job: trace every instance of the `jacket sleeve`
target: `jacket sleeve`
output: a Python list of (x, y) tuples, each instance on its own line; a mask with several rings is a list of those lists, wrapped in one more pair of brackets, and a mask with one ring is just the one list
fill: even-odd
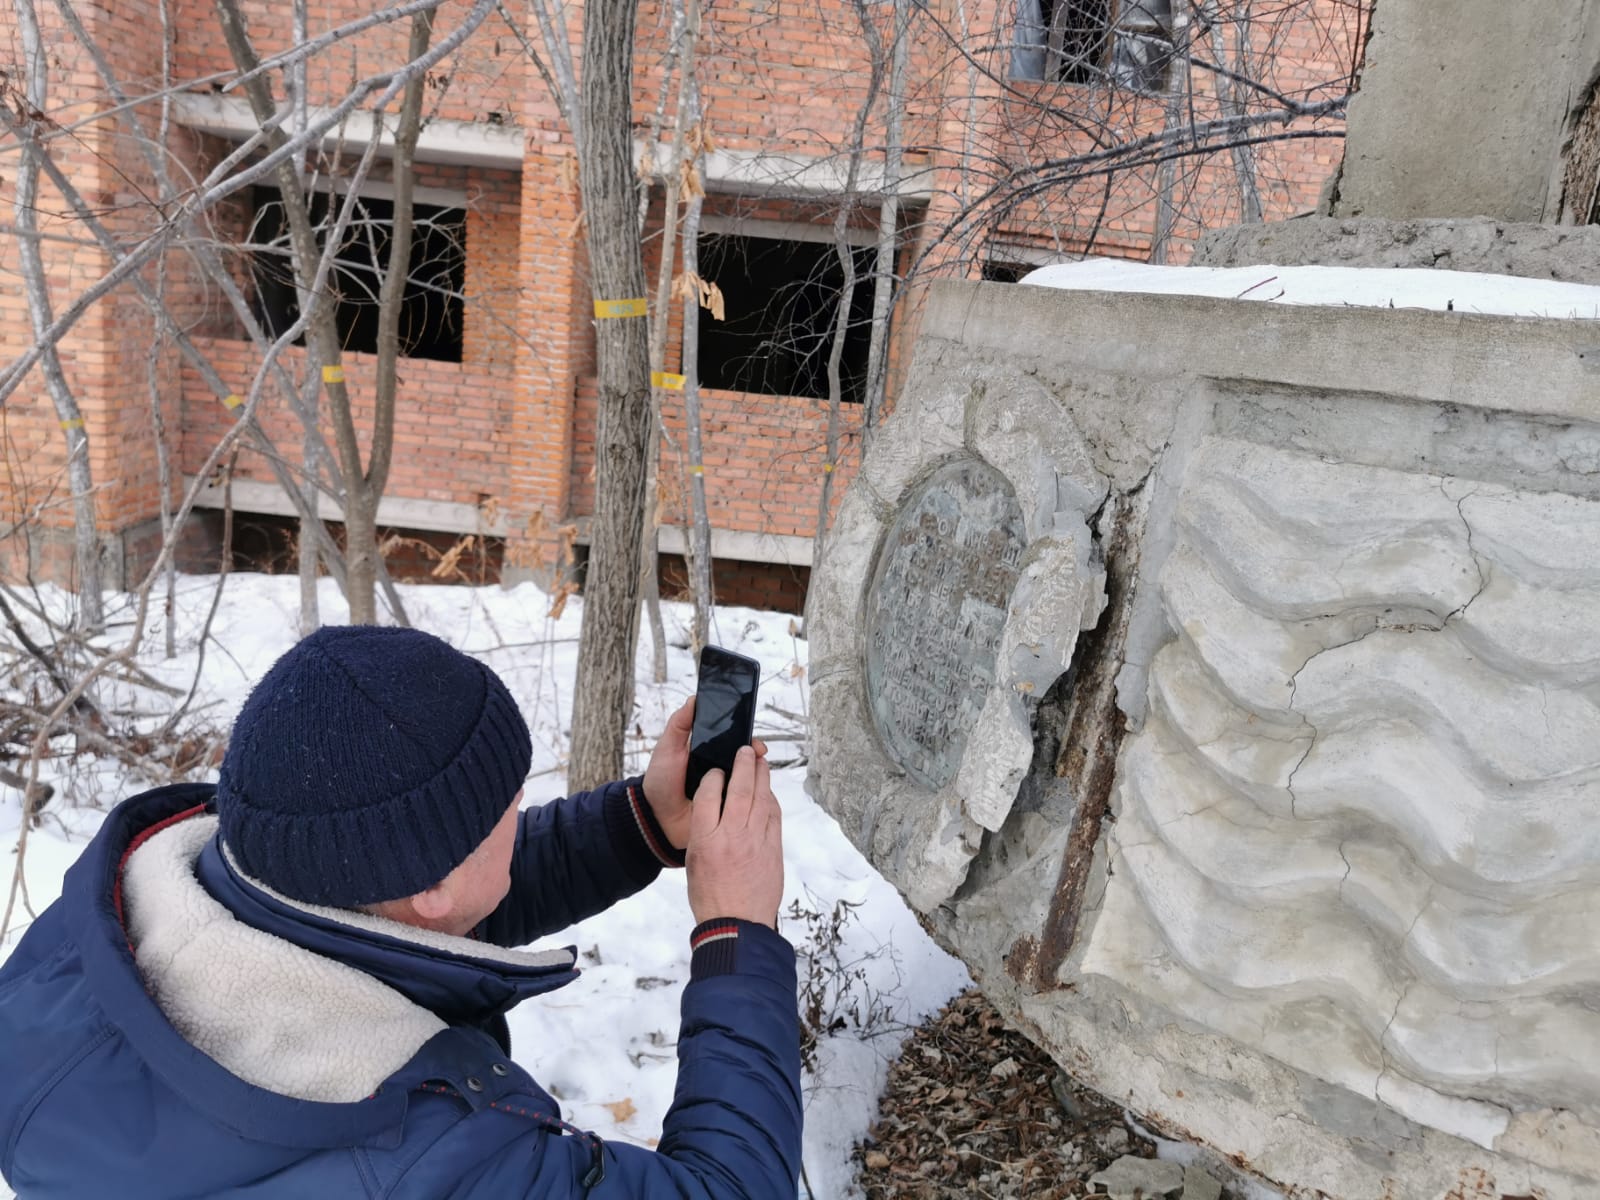
[(498, 946), (521, 946), (593, 915), (650, 884), (664, 866), (683, 866), (683, 855), (669, 844), (646, 804), (640, 779), (633, 778), (522, 811), (511, 866), (511, 886), (506, 898), (477, 931), (482, 939)]
[(586, 1134), (561, 1135), (534, 1127), (474, 1159), (465, 1174), (431, 1193), (459, 1200), (679, 1200), (793, 1200), (797, 1193), (802, 1135), (799, 1040), (794, 950), (771, 929), (739, 921), (720, 921), (697, 927), (690, 979), (683, 996), (677, 1088), (656, 1149), (599, 1142)]

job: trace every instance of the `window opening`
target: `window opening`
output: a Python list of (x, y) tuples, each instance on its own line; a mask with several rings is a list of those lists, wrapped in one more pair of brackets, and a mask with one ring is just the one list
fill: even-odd
[(1017, 283), (1035, 267), (1019, 263), (990, 260), (983, 263), (981, 270), (981, 280), (988, 282)]
[(1172, 52), (1171, 0), (1015, 0), (1015, 18), (1011, 70), (1012, 78), (1050, 82), (1088, 84), (1107, 80), (1141, 91), (1156, 92), (1164, 89)]
[[(766, 237), (702, 233), (699, 245), (700, 274), (723, 291), (726, 319), (719, 321), (702, 312), (698, 345), (701, 386), (714, 389), (824, 399), (828, 398), (827, 372), (838, 299), (845, 278), (832, 242), (793, 241)], [(841, 362), (842, 400), (848, 404), (862, 401), (870, 338), (875, 251), (870, 247), (853, 247), (856, 279)]]
[[(399, 321), (400, 354), (405, 357), (461, 362), (462, 356), (462, 304), (466, 258), (466, 211), (460, 208), (414, 203), (412, 244)], [(335, 296), (335, 321), (344, 351), (377, 353), (380, 265), (387, 260), (394, 212), (392, 200), (360, 196), (329, 273), (329, 285)], [(252, 262), (257, 316), (274, 337), (282, 335), (299, 316), (286, 214), (278, 189), (257, 186), (253, 191)], [(318, 232), (318, 247), (325, 247), (327, 231), (335, 224), (343, 198), (318, 191), (310, 196), (310, 216)]]

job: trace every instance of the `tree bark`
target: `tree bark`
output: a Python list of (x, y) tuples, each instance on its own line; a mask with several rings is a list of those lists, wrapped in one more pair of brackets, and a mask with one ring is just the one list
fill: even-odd
[[(43, 151), (39, 145), (35, 114), (42, 118), (47, 108), (48, 64), (33, 0), (14, 0), (24, 68), (24, 97), (30, 111), (14, 184), (14, 220), (17, 231), (18, 259), (34, 338), (43, 343), (53, 320), (48, 279), (41, 252), (36, 223), (37, 193)], [(68, 483), (73, 502), (75, 559), (78, 589), (78, 625), (89, 631), (100, 630), (104, 621), (99, 541), (88, 436), (81, 410), (68, 382), (53, 341), (46, 344), (39, 364), (66, 442)]]
[[(375, 379), (376, 402), (370, 453), (364, 465), (342, 367), (341, 345), (327, 283), (318, 286), (319, 272), (326, 281), (327, 260), (334, 255), (355, 198), (349, 195), (324, 247), (319, 247), (292, 158), (281, 159), (274, 172), (288, 224), (297, 288), (310, 297), (314, 309), (306, 315), (309, 358), (321, 364), (335, 435), (346, 520), (345, 585), (352, 624), (371, 624), (377, 621), (376, 590), (383, 573), (375, 537), (376, 511), (386, 483), (393, 445), (399, 306), (409, 268), (415, 148), (421, 125), (421, 108), (426, 82), (423, 72), (412, 71), (404, 84), (393, 154), (394, 217), (379, 304), (378, 352)], [(215, 0), (226, 42), (237, 67), (250, 73), (243, 86), (256, 117), (266, 127), (276, 108), (236, 0)], [(425, 10), (413, 16), (407, 62), (414, 63), (427, 53), (433, 31), (432, 11)], [(492, 7), (492, 0), (479, 0), (471, 19), (479, 23)], [(385, 587), (397, 621), (407, 623), (392, 588)], [(269, 140), (277, 148), (290, 140), (276, 127)], [(376, 133), (363, 164), (369, 162), (378, 140)]]
[[(659, 534), (661, 522), (659, 484), (659, 464), (662, 435), (662, 410), (665, 388), (655, 386), (656, 374), (664, 372), (678, 222), (678, 208), (684, 179), (695, 167), (683, 161), (687, 129), (687, 95), (693, 76), (698, 25), (697, 0), (675, 0), (671, 58), (678, 62), (679, 80), (671, 155), (663, 167), (664, 195), (660, 264), (649, 338), (649, 364), (652, 380), (648, 447), (646, 453), (645, 511), (642, 523), (640, 573), (642, 607), (651, 636), (652, 678), (657, 684), (667, 682), (666, 646), (659, 591)], [(647, 191), (641, 190), (641, 224), (644, 216), (642, 208)]]
[[(710, 616), (714, 602), (710, 530), (704, 475), (703, 431), (698, 386), (698, 342), (700, 303), (698, 288), (685, 287), (683, 299), (683, 338), (681, 371), (685, 377), (684, 396), (690, 501), (690, 529), (687, 544), (693, 611), (691, 642), (695, 656), (709, 642)], [(704, 197), (697, 193), (687, 201), (682, 228), (682, 257), (685, 279), (698, 279), (698, 239)], [(697, 79), (691, 77), (685, 105), (685, 122), (698, 126), (704, 119)], [(695, 157), (697, 167), (703, 152), (703, 138), (697, 139)]]
[(874, 280), (873, 312), (869, 346), (866, 392), (864, 399), (861, 453), (865, 453), (887, 397), (889, 346), (889, 322), (894, 303), (896, 254), (898, 249), (898, 195), (902, 170), (903, 142), (902, 131), (905, 97), (905, 75), (909, 36), (909, 0), (894, 0), (893, 41), (887, 98), (884, 180), (884, 195), (880, 209)]
[[(321, 625), (317, 586), (320, 558), (318, 544), (306, 522), (302, 520), (297, 540), (299, 591), (299, 632), (302, 638), (308, 636)], [(303, 507), (314, 514), (320, 509), (316, 479), (317, 457), (320, 442), (317, 415), (320, 402), (320, 388), (311, 384), (315, 368), (308, 364), (306, 370), (307, 380), (302, 389), (302, 406), (309, 413), (302, 432)], [(293, 111), (292, 136), (303, 139), (308, 120), (309, 106), (307, 64), (302, 58), (289, 69), (286, 82)], [(291, 37), (295, 45), (303, 44), (308, 36), (308, 0), (292, 0)], [(303, 148), (294, 158), (298, 194), (304, 197), (306, 189), (305, 152)], [(311, 298), (302, 291), (297, 298), (303, 312)]]
[(826, 370), (828, 389), (828, 413), (825, 440), (825, 452), (812, 553), (813, 578), (820, 566), (831, 513), (834, 475), (838, 462), (842, 396), (841, 363), (857, 276), (853, 247), (848, 240), (849, 219), (855, 206), (860, 164), (865, 147), (866, 128), (882, 84), (884, 65), (883, 43), (864, 0), (855, 0), (855, 8), (870, 55), (870, 67), (865, 96), (854, 120), (848, 151), (846, 178), (843, 194), (838, 198), (833, 228), (834, 246), (843, 277), (835, 312), (834, 328)]
[[(1228, 60), (1227, 43), (1217, 0), (1210, 0), (1204, 13), (1209, 26), (1213, 54), (1218, 66), (1241, 75), (1248, 75), (1249, 33), (1249, 3), (1241, 3), (1233, 17), (1235, 50), (1232, 64)], [(1231, 150), (1240, 197), (1240, 224), (1259, 223), (1263, 220), (1263, 211), (1256, 174), (1253, 147), (1236, 143)], [(1218, 72), (1214, 77), (1220, 109), (1225, 117), (1242, 117), (1245, 111), (1239, 97), (1239, 88), (1228, 75)]]
[(608, 303), (634, 300), (642, 310), (646, 287), (639, 239), (631, 148), (633, 47), (638, 0), (591, 0), (585, 9), (580, 102), (579, 166), (589, 251), (592, 295), (597, 305), (596, 340), (599, 402), (598, 406), (596, 500), (584, 594), (568, 773), (570, 789), (589, 788), (622, 775), (624, 737), (633, 705), (637, 589), (649, 425), (648, 329), (645, 315), (600, 316)]
[[(1187, 15), (1174, 5), (1172, 34), (1173, 44), (1165, 106), (1164, 131), (1171, 134), (1182, 128), (1189, 99), (1191, 78), (1189, 35), (1190, 27)], [(1157, 204), (1149, 258), (1151, 264), (1167, 263), (1171, 238), (1178, 212), (1174, 196), (1177, 160), (1169, 157), (1162, 161), (1157, 170), (1156, 200)]]

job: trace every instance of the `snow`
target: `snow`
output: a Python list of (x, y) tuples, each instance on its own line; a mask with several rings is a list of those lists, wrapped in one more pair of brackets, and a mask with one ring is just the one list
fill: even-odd
[[(822, 1042), (816, 1072), (805, 1079), (805, 1166), (815, 1200), (852, 1196), (851, 1146), (864, 1135), (903, 1035), (971, 982), (964, 967), (933, 944), (901, 899), (803, 790), (801, 723), (785, 715), (806, 712), (806, 644), (792, 635), (789, 615), (723, 607), (717, 612), (713, 640), (758, 660), (763, 668), (758, 732), (772, 736), (773, 785), (784, 811), (786, 911), (793, 902), (826, 914), (839, 900), (860, 905), (844, 933), (841, 958), (864, 972), (863, 984), (888, 1004), (886, 1018), (867, 1031), (849, 1029)], [(516, 1058), (561, 1101), (568, 1119), (609, 1139), (650, 1145), (673, 1095), (679, 996), (689, 968), (687, 934), (693, 925), (681, 872), (668, 872), (653, 887), (544, 944), (577, 945), (584, 974), (568, 988), (523, 1003), (509, 1016)], [(521, 703), (533, 737), (534, 756), (525, 802), (537, 804), (560, 794), (582, 602), (572, 598), (559, 618), (550, 618), (550, 597), (527, 583), (516, 588), (402, 587), (411, 621), (492, 665)], [(199, 636), (217, 577), (181, 576), (177, 608), (178, 658), (165, 662), (158, 615), (143, 643), (138, 663), (155, 678), (186, 691), (199, 673), (193, 709), (219, 731), (230, 723), (253, 683), (296, 638), (298, 583), (294, 577), (236, 574), (228, 577), (201, 663)], [(43, 824), (28, 836), (24, 875), (35, 912), (59, 896), (62, 876), (116, 801), (149, 785), (112, 762), (85, 757), (48, 761), (40, 777), (60, 789)], [(640, 772), (664, 720), (694, 688), (694, 661), (687, 647), (688, 606), (664, 604), (669, 643), (667, 683), (651, 683), (648, 644), (640, 646), (636, 711), (628, 736), (629, 770)], [(174, 701), (152, 691), (119, 684), (101, 693), (118, 707), (137, 705), (157, 727)], [(14, 845), (21, 821), (18, 793), (0, 788), (0, 844)], [(348, 615), (334, 585), (325, 580), (320, 596), (324, 621), (341, 622)], [(127, 598), (111, 619), (111, 643), (128, 634)], [(781, 928), (791, 939), (804, 938), (804, 923), (787, 918)], [(42, 598), (62, 609), (68, 598), (47, 588)], [(0, 944), (1, 961), (18, 939), (14, 928)]]
[(1195, 296), (1300, 305), (1408, 308), (1510, 316), (1600, 320), (1600, 286), (1472, 272), (1418, 269), (1317, 266), (1258, 266), (1223, 268), (1191, 266), (1160, 266), (1107, 258), (1089, 258), (1082, 261), (1042, 267), (1021, 278), (1021, 284), (1074, 290)]

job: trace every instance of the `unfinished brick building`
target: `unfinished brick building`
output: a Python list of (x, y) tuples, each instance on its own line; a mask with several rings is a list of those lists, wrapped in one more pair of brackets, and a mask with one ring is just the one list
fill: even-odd
[[(844, 354), (843, 445), (834, 481), (851, 476), (862, 425), (862, 378), (883, 199), (894, 192), (898, 297), (891, 326), (889, 397), (916, 314), (916, 283), (939, 274), (1013, 280), (1029, 268), (1086, 253), (1182, 260), (1199, 231), (1259, 214), (1270, 220), (1310, 210), (1338, 158), (1342, 98), (1360, 51), (1362, 7), (1351, 0), (1301, 0), (1249, 21), (1243, 0), (940, 0), (925, 7), (830, 0), (738, 0), (706, 12), (697, 63), (712, 146), (705, 159), (701, 273), (722, 289), (726, 319), (703, 317), (697, 343), (718, 598), (796, 606), (803, 591), (826, 459), (826, 342), (842, 278), (833, 222), (842, 205), (860, 280)], [(544, 46), (527, 0), (492, 14), (432, 73), (416, 171), (424, 286), (407, 302), (396, 452), (379, 524), (440, 544), (466, 532), (484, 535), (494, 554), (483, 570), (539, 572), (556, 528), (575, 525), (580, 548), (594, 493), (593, 327), (572, 136), (527, 49)], [(33, 117), (8, 93), (16, 118), (48, 121), (52, 157), (124, 249), (140, 244), (259, 128), (242, 96), (224, 86), (237, 74), (210, 0), (37, 0), (47, 63), (48, 103)], [(235, 414), (157, 328), (147, 305), (124, 283), (97, 299), (60, 344), (63, 374), (80, 407), (108, 584), (133, 584), (160, 540), (157, 419), (171, 449), (173, 491), (195, 477)], [(72, 571), (66, 432), (36, 366), (0, 410), (6, 469), (0, 485), (7, 571), (65, 578)], [(178, 240), (145, 275), (233, 393), (247, 391), (262, 354)], [(272, 232), (274, 193), (256, 185), (207, 208), (201, 222), (269, 329), (294, 302), (258, 259)], [(53, 313), (59, 317), (116, 265), (47, 177), (35, 206)], [(312, 108), (334, 104), (356, 81), (404, 61), (405, 22), (391, 20), (333, 40), (306, 60)], [(646, 2), (638, 20), (635, 145), (642, 163), (666, 163), (671, 118), (659, 119), (672, 6)], [(232, 474), (230, 498), (243, 541), (251, 519), (292, 529), (292, 505), (264, 458), (246, 451)], [(34, 342), (13, 227), (0, 238), (0, 364), (14, 363)], [(682, 549), (680, 397), (664, 392), (663, 552)], [(324, 142), (317, 187), (330, 194), (375, 133), (372, 118), (359, 110)], [(293, 46), (286, 7), (248, 0), (248, 30), (264, 58)], [(369, 396), (370, 333), (356, 310), (340, 314), (351, 393)], [(192, 565), (213, 557), (221, 488), (207, 489), (187, 541)], [(337, 0), (308, 14), (313, 39), (369, 15), (368, 6)], [(304, 439), (294, 414), (268, 404), (259, 420), (288, 459)], [(1231, 115), (1281, 115), (1230, 140), (1255, 143), (1232, 150), (1200, 127)], [(663, 187), (653, 178), (643, 239), (650, 278), (661, 249)], [(0, 49), (10, 81), (23, 79), (27, 54), (9, 13), (0, 17)], [(363, 213), (380, 223), (390, 194), (387, 161), (362, 186)], [(130, 114), (161, 147), (172, 177), (164, 191), (132, 134)], [(898, 91), (891, 88), (893, 21), (908, 12), (908, 49)], [(889, 109), (900, 111), (903, 168), (885, 185)], [(0, 141), (0, 201), (12, 212), (16, 136)], [(451, 0), (438, 9), (439, 36), (460, 25), (469, 5)], [(681, 363), (681, 316), (672, 316), (666, 371)], [(562, 17), (576, 49), (582, 13), (572, 5)], [(857, 136), (858, 113), (876, 76), (878, 95)], [(1194, 133), (1190, 150), (1170, 152), (1179, 125)], [(62, 15), (73, 10), (100, 63)]]

